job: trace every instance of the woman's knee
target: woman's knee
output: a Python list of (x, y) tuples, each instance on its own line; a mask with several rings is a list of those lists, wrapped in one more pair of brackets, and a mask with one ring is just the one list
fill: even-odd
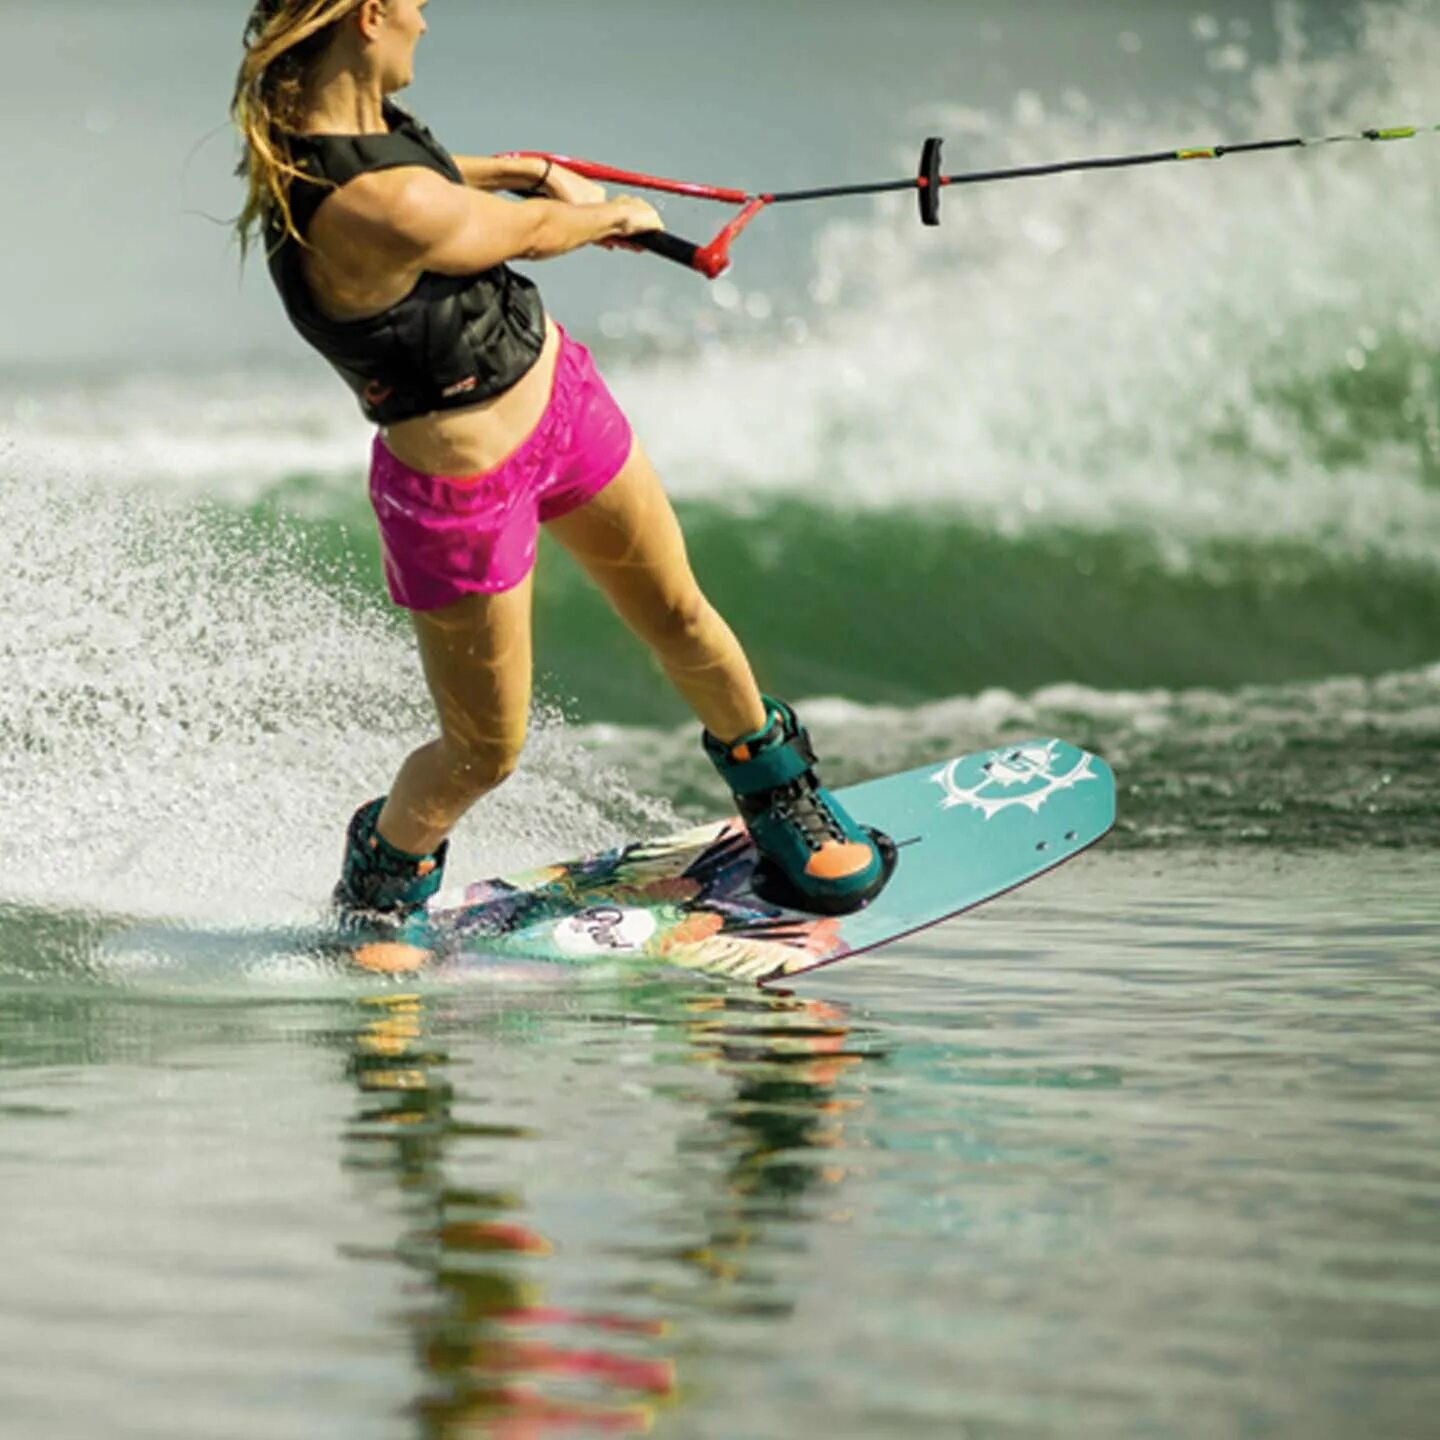
[(441, 744), (447, 761), (452, 784), (456, 789), (476, 798), (498, 787), (517, 770), (523, 747), (524, 733), (501, 736), (487, 736), (461, 731), (448, 733), (442, 737)]

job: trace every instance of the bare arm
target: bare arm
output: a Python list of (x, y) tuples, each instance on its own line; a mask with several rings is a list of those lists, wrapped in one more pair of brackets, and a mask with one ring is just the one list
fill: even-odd
[(513, 155), (479, 157), (459, 156), (454, 157), (468, 187), (484, 191), (514, 190), (518, 191), (529, 190), (541, 181), (550, 167), (544, 158)]
[(358, 248), (392, 268), (463, 275), (518, 259), (547, 259), (592, 244), (665, 228), (647, 201), (628, 196), (592, 204), (572, 204), (540, 199), (516, 203), (452, 182), (429, 170), (407, 167), (364, 175), (346, 186), (325, 204), (316, 220), (347, 249)]
[(542, 194), (552, 199), (576, 205), (599, 204), (607, 198), (604, 187), (544, 156), (503, 155), (494, 157), (458, 157), (457, 162), (467, 185), (482, 190), (508, 189), (532, 194)]

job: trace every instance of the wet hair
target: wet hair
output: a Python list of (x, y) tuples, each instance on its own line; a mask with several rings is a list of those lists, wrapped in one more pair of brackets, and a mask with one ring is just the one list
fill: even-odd
[(243, 258), (256, 235), (276, 223), (281, 233), (304, 243), (295, 225), (289, 201), (290, 182), (302, 173), (293, 160), (289, 138), (299, 130), (307, 75), (332, 38), (336, 24), (362, 4), (364, 0), (257, 0), (244, 31), (245, 53), (238, 72), (230, 112), (245, 147), (237, 173), (246, 183), (245, 203), (235, 223)]

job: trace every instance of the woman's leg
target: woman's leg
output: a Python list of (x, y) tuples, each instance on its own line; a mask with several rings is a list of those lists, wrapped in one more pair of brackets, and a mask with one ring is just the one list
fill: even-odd
[(618, 477), (585, 504), (548, 524), (547, 529), (587, 572), (628, 627), (652, 650), (667, 675), (710, 733), (728, 741), (760, 731), (767, 723), (766, 709), (746, 656), (732, 631), (703, 595), (691, 569), (680, 527), (654, 468), (637, 441)]
[(788, 705), (766, 705), (737, 639), (701, 593), (690, 567), (678, 522), (652, 465), (637, 442), (619, 476), (585, 504), (548, 524), (552, 534), (578, 560), (629, 627), (651, 647), (665, 671), (705, 725), (704, 747), (732, 790), (758, 850), (776, 873), (773, 894), (780, 902), (818, 911), (844, 912), (869, 902), (886, 883), (890, 869), (879, 845), (819, 783), (808, 735)]
[(397, 849), (419, 857), (434, 852), (466, 811), (514, 771), (524, 742), (532, 684), (531, 602), (533, 581), (529, 575), (518, 587), (498, 594), (474, 594), (439, 610), (412, 613), (425, 676), (437, 711), (441, 736), (408, 756), (394, 782), (378, 822), (380, 835)]

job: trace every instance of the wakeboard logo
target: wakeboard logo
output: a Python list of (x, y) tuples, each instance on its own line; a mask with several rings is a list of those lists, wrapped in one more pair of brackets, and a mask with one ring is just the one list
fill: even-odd
[(1007, 809), (1022, 806), (1036, 814), (1052, 795), (1097, 778), (1091, 764), (1093, 757), (1084, 753), (1072, 768), (1061, 774), (1055, 768), (1059, 741), (994, 750), (981, 764), (981, 780), (967, 787), (960, 784), (956, 773), (965, 760), (955, 759), (930, 778), (945, 792), (940, 808), (947, 810), (967, 805), (981, 811), (987, 821)]
[(633, 954), (641, 950), (657, 929), (655, 916), (647, 909), (613, 906), (593, 906), (567, 917), (556, 925), (555, 940), (560, 952), (569, 957), (583, 958), (614, 954)]

